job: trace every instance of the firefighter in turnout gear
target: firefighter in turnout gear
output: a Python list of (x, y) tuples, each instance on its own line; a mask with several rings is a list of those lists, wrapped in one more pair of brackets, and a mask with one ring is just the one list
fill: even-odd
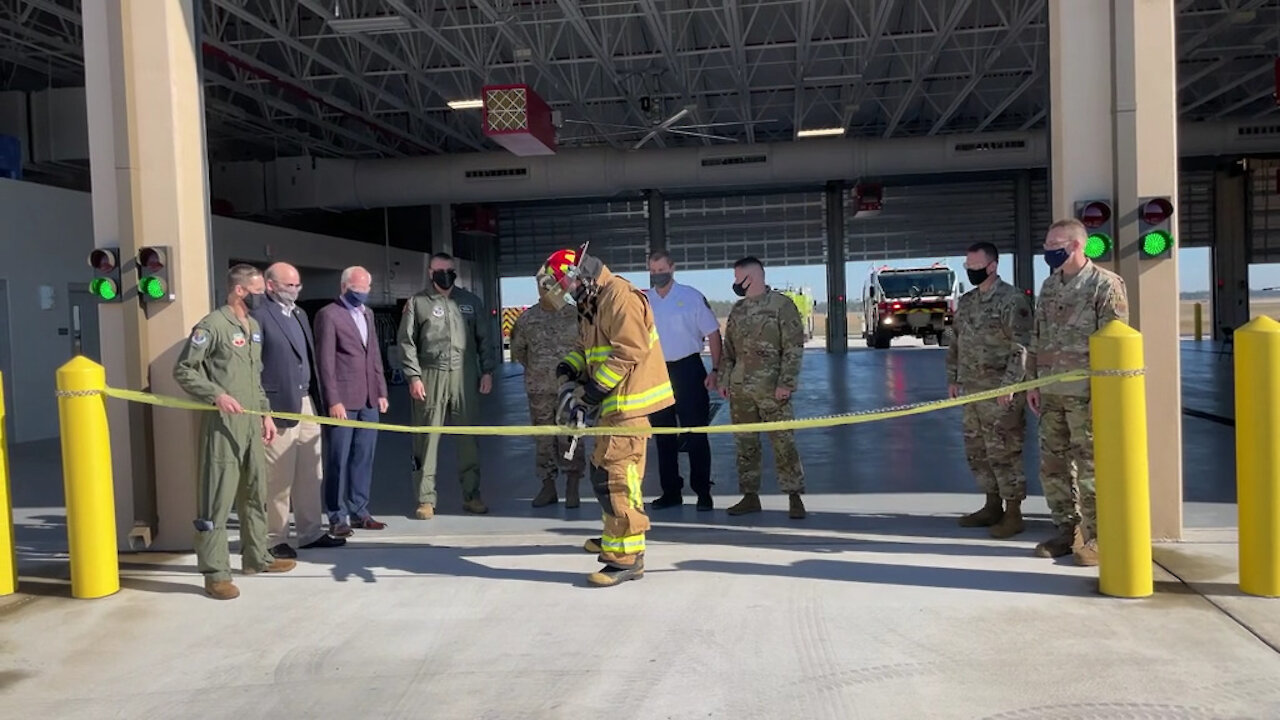
[[(578, 308), (579, 332), (576, 346), (555, 369), (560, 386), (557, 403), (557, 424), (628, 428), (649, 428), (648, 416), (675, 403), (650, 305), (644, 294), (623, 278), (614, 275), (600, 260), (585, 253), (585, 245), (581, 251), (567, 249), (554, 252), (536, 275), (540, 296), (555, 308), (571, 302)], [(611, 586), (643, 576), (645, 533), (651, 526), (643, 508), (641, 485), (645, 467), (648, 435), (595, 435), (590, 474), (591, 483), (603, 512), (603, 535), (586, 543), (585, 550), (596, 553), (604, 567), (587, 578), (592, 585)]]

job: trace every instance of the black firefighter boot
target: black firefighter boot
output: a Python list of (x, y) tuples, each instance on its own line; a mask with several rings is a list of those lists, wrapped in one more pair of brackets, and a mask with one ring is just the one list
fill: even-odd
[(986, 504), (979, 510), (959, 518), (958, 523), (961, 527), (990, 527), (1000, 521), (1004, 513), (1002, 501), (998, 493), (987, 493), (986, 498)]
[(532, 501), (532, 506), (536, 508), (557, 503), (558, 499), (555, 483), (555, 478), (548, 480), (543, 480), (541, 490)]
[(607, 563), (598, 571), (588, 576), (588, 582), (594, 586), (606, 587), (618, 585), (629, 580), (641, 579), (644, 573), (644, 553), (642, 552), (637, 555), (634, 563), (629, 568)]

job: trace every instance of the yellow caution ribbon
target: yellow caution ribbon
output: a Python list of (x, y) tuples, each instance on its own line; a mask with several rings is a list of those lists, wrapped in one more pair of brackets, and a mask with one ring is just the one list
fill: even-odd
[[(438, 434), (504, 436), (566, 435), (591, 436), (645, 435), (695, 433), (717, 434), (824, 428), (885, 420), (948, 409), (1059, 383), (1083, 380), (1097, 376), (1132, 376), (1145, 374), (1143, 369), (1133, 370), (1118, 370), (1070, 371), (952, 398), (849, 413), (789, 420), (696, 427), (590, 427), (582, 428), (553, 425), (497, 426), (413, 426), (376, 422), (369, 422), (284, 412), (268, 412), (245, 409), (245, 414), (336, 426), (415, 434)], [(166, 408), (200, 411), (219, 411), (215, 406), (194, 401), (138, 391), (107, 387), (100, 393), (108, 397)], [(95, 394), (99, 391), (80, 391), (66, 394)]]

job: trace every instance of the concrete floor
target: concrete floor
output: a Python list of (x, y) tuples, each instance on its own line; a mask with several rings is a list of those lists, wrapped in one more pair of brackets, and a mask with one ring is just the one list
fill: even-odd
[[(23, 590), (0, 608), (0, 717), (257, 717), (363, 713), (375, 717), (612, 718), (1263, 718), (1280, 716), (1280, 601), (1242, 596), (1235, 588), (1233, 432), (1228, 411), (1206, 387), (1230, 387), (1230, 362), (1187, 342), (1183, 352), (1185, 403), (1197, 415), (1184, 417), (1186, 539), (1156, 548), (1157, 595), (1133, 602), (1098, 596), (1095, 570), (1032, 557), (1029, 549), (1050, 530), (1035, 473), (1035, 442), (1026, 451), (1032, 494), (1028, 532), (1004, 543), (955, 526), (954, 515), (975, 508), (973, 482), (964, 466), (957, 411), (800, 433), (811, 514), (804, 522), (787, 520), (783, 498), (771, 493), (760, 516), (730, 519), (722, 510), (736, 499), (731, 436), (712, 436), (718, 511), (696, 514), (692, 506), (653, 512), (647, 578), (618, 589), (587, 589), (582, 578), (596, 566), (579, 543), (598, 532), (598, 507), (531, 509), (531, 438), (482, 439), (488, 517), (462, 516), (450, 437), (442, 450), (441, 515), (429, 522), (411, 520), (408, 437), (381, 436), (374, 512), (391, 526), (383, 532), (358, 532), (346, 548), (304, 552), (299, 569), (285, 576), (236, 578), (244, 595), (232, 603), (204, 599), (192, 555), (122, 555), (123, 592), (95, 602), (69, 599), (56, 443), (14, 448), (12, 462)], [(945, 393), (941, 350), (897, 345), (890, 351), (856, 350), (843, 358), (807, 352), (798, 403), (804, 415), (838, 413), (938, 398)], [(517, 368), (509, 366), (484, 408), (489, 423), (527, 423)], [(656, 490), (656, 457), (651, 450), (646, 496)], [(401, 422), (407, 401), (400, 386), (393, 400)]]

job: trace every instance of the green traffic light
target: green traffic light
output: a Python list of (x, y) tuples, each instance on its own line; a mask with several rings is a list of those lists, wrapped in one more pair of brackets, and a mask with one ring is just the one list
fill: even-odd
[(1102, 233), (1093, 233), (1087, 238), (1084, 249), (1085, 255), (1090, 259), (1096, 259), (1102, 256), (1110, 250), (1112, 245), (1111, 239), (1106, 235)]
[(1151, 257), (1158, 256), (1168, 251), (1172, 244), (1172, 238), (1168, 232), (1161, 230), (1155, 230), (1144, 235), (1141, 241), (1141, 248), (1144, 255)]
[(147, 299), (156, 300), (163, 299), (165, 295), (165, 288), (163, 283), (159, 278), (153, 277), (146, 277), (140, 283), (140, 289), (142, 293)]
[(108, 278), (94, 278), (90, 284), (90, 289), (91, 293), (100, 299), (106, 301), (115, 300), (118, 295), (118, 289), (114, 281)]

